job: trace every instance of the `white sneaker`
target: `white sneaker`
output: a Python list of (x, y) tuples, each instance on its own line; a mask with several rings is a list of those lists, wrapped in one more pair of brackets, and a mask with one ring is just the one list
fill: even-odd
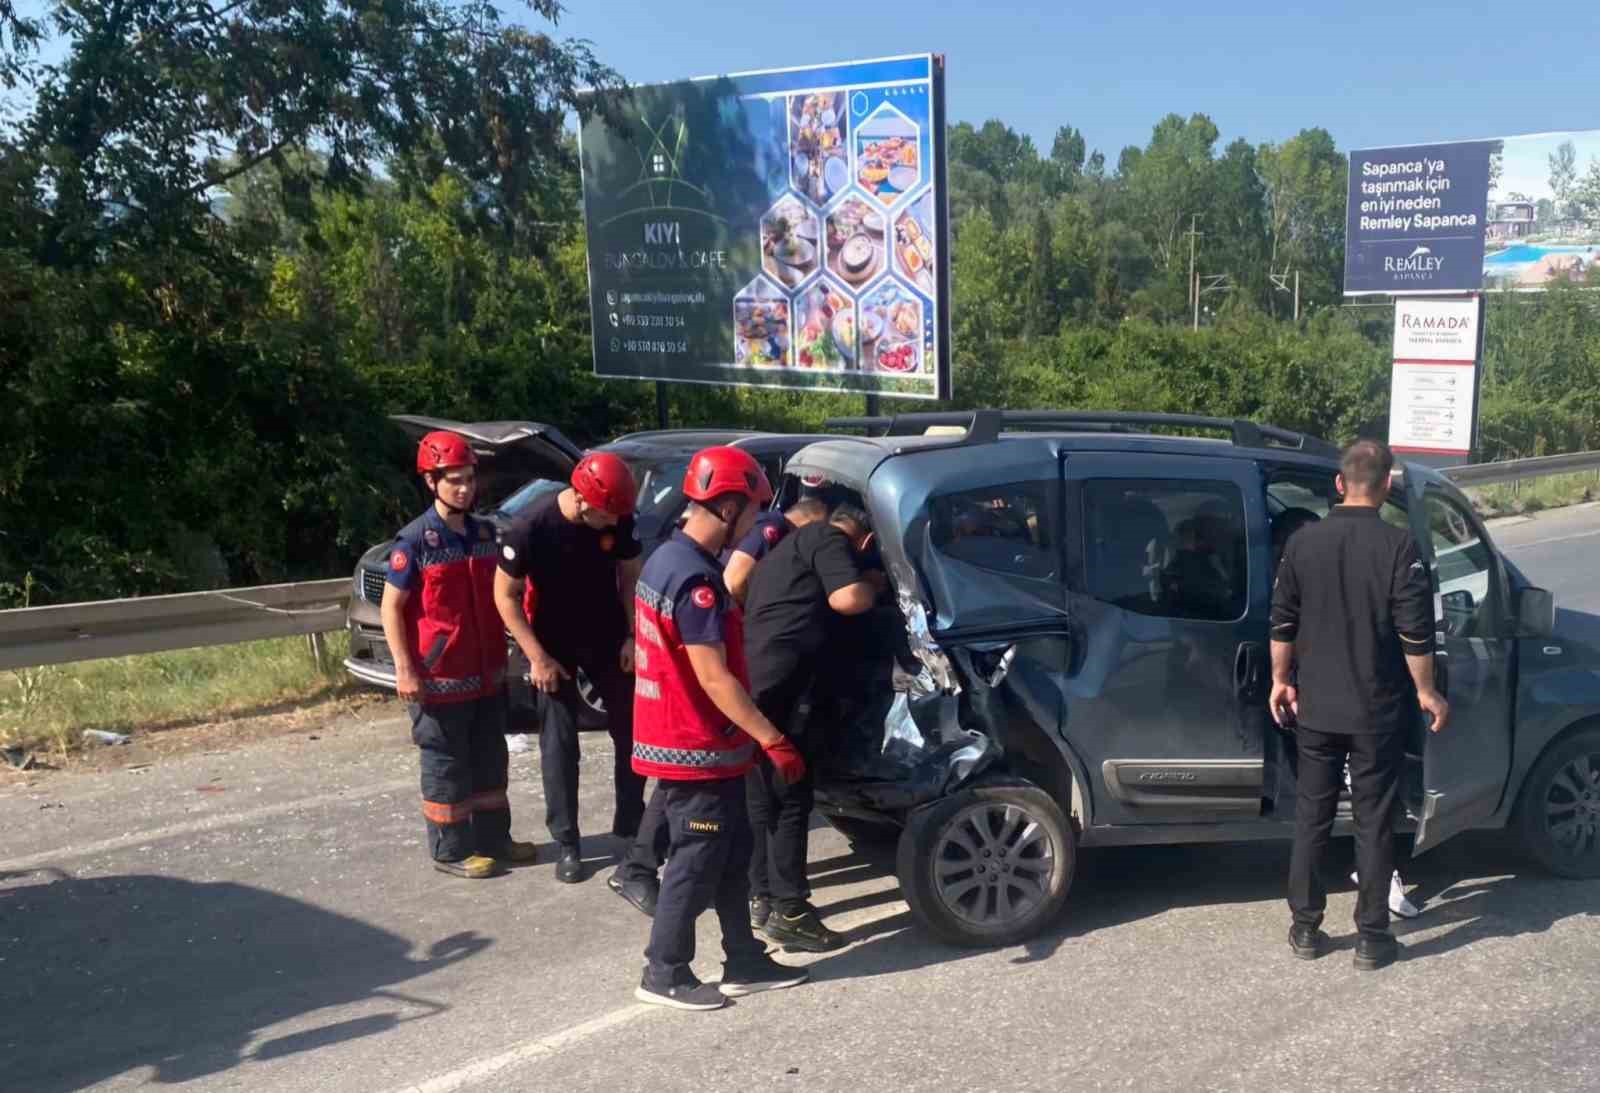
[(508, 753), (519, 754), (530, 752), (533, 748), (528, 734), (505, 734)]
[[(1388, 902), (1390, 912), (1399, 917), (1409, 919), (1419, 917), (1422, 911), (1410, 901), (1406, 894), (1400, 874), (1396, 870), (1392, 875)], [(1352, 883), (1359, 885), (1359, 874), (1354, 872), (1350, 875)]]

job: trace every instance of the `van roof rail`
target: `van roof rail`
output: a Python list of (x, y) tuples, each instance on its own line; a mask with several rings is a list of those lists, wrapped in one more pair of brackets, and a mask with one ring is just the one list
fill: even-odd
[(919, 435), (936, 426), (966, 426), (968, 431), (964, 444), (985, 443), (994, 440), (1004, 430), (1067, 428), (1092, 431), (1139, 432), (1154, 428), (1218, 431), (1227, 433), (1233, 445), (1252, 448), (1282, 447), (1325, 456), (1338, 456), (1338, 447), (1308, 434), (1238, 418), (1132, 411), (985, 410), (956, 412), (918, 412), (871, 417), (845, 417), (828, 419), (826, 427), (840, 429), (861, 429), (874, 436)]

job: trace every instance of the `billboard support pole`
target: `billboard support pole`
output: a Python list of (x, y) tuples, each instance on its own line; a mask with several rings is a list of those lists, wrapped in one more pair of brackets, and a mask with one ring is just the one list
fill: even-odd
[(1470, 447), (1469, 462), (1477, 462), (1481, 455), (1480, 448), (1479, 421), (1484, 375), (1485, 329), (1487, 314), (1487, 299), (1485, 294), (1480, 292), (1475, 295), (1477, 307), (1477, 340), (1470, 438), (1469, 443)]
[(669, 410), (667, 390), (667, 383), (657, 380), (655, 384), (655, 395), (657, 422), (657, 427), (662, 430), (666, 430), (669, 426)]
[(867, 417), (875, 417), (880, 416), (880, 397), (878, 393), (874, 392), (868, 392), (865, 396), (865, 412)]

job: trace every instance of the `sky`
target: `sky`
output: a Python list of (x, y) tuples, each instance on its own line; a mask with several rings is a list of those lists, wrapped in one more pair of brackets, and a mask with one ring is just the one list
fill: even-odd
[[(934, 51), (947, 56), (947, 103), (951, 121), (1004, 120), (1048, 153), (1057, 126), (1076, 125), (1112, 165), (1123, 146), (1146, 143), (1153, 125), (1166, 113), (1207, 113), (1219, 127), (1223, 145), (1239, 136), (1255, 143), (1287, 139), (1303, 128), (1321, 126), (1345, 149), (1600, 127), (1600, 17), (1594, 0), (1377, 4), (1356, 0), (1272, 4), (1236, 1), (1084, 4), (1073, 0), (987, 0), (930, 4), (790, 2), (763, 5), (744, 0), (569, 0), (555, 35), (589, 39), (600, 57), (634, 83)], [(525, 7), (502, 5), (508, 18), (535, 23)]]
[[(1524, 0), (1520, 3), (1330, 0), (1308, 5), (1231, 0), (1083, 4), (1077, 0), (989, 0), (929, 3), (756, 3), (749, 0), (564, 0), (566, 10), (554, 34), (592, 41), (597, 55), (635, 83), (928, 52), (947, 56), (947, 106), (952, 122), (999, 118), (1029, 136), (1046, 155), (1058, 125), (1074, 125), (1114, 164), (1122, 147), (1147, 143), (1152, 126), (1166, 113), (1206, 113), (1222, 131), (1219, 147), (1240, 136), (1255, 144), (1286, 139), (1307, 126), (1327, 128), (1341, 150), (1568, 130), (1600, 130), (1600, 19), (1595, 0)], [(508, 20), (549, 29), (525, 4), (496, 0)], [(40, 15), (49, 0), (18, 0), (19, 12)]]

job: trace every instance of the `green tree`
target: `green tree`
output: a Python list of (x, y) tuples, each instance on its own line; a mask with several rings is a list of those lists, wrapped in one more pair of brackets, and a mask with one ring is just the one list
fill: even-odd
[[(1301, 271), (1302, 298), (1328, 302), (1338, 298), (1342, 278), (1347, 162), (1325, 129), (1306, 129), (1282, 144), (1263, 144), (1257, 152), (1257, 169), (1261, 177), (1270, 243), (1268, 263), (1273, 270)], [(1285, 313), (1276, 296), (1270, 306), (1274, 314)]]
[(1562, 142), (1548, 158), (1550, 186), (1556, 202), (1558, 215), (1572, 215), (1570, 207), (1577, 178), (1576, 148), (1571, 140)]
[[(42, 67), (36, 101), (8, 158), (0, 199), (31, 214), (10, 223), (11, 241), (49, 265), (85, 267), (118, 248), (181, 247), (196, 251), (217, 231), (213, 202), (219, 187), (263, 164), (277, 170), (289, 211), (305, 215), (315, 186), (353, 187), (382, 160), (403, 171), (453, 166), (491, 197), (509, 231), (521, 231), (522, 196), (562, 151), (560, 136), (567, 111), (590, 109), (578, 90), (585, 85), (612, 87), (616, 77), (581, 43), (559, 43), (540, 33), (505, 24), (489, 0), (397, 0), (379, 5), (348, 6), (328, 0), (242, 0), (219, 7), (172, 0), (73, 0), (53, 7), (48, 21), (68, 47), (64, 60)], [(561, 11), (555, 0), (534, 0), (534, 12), (553, 22)]]

